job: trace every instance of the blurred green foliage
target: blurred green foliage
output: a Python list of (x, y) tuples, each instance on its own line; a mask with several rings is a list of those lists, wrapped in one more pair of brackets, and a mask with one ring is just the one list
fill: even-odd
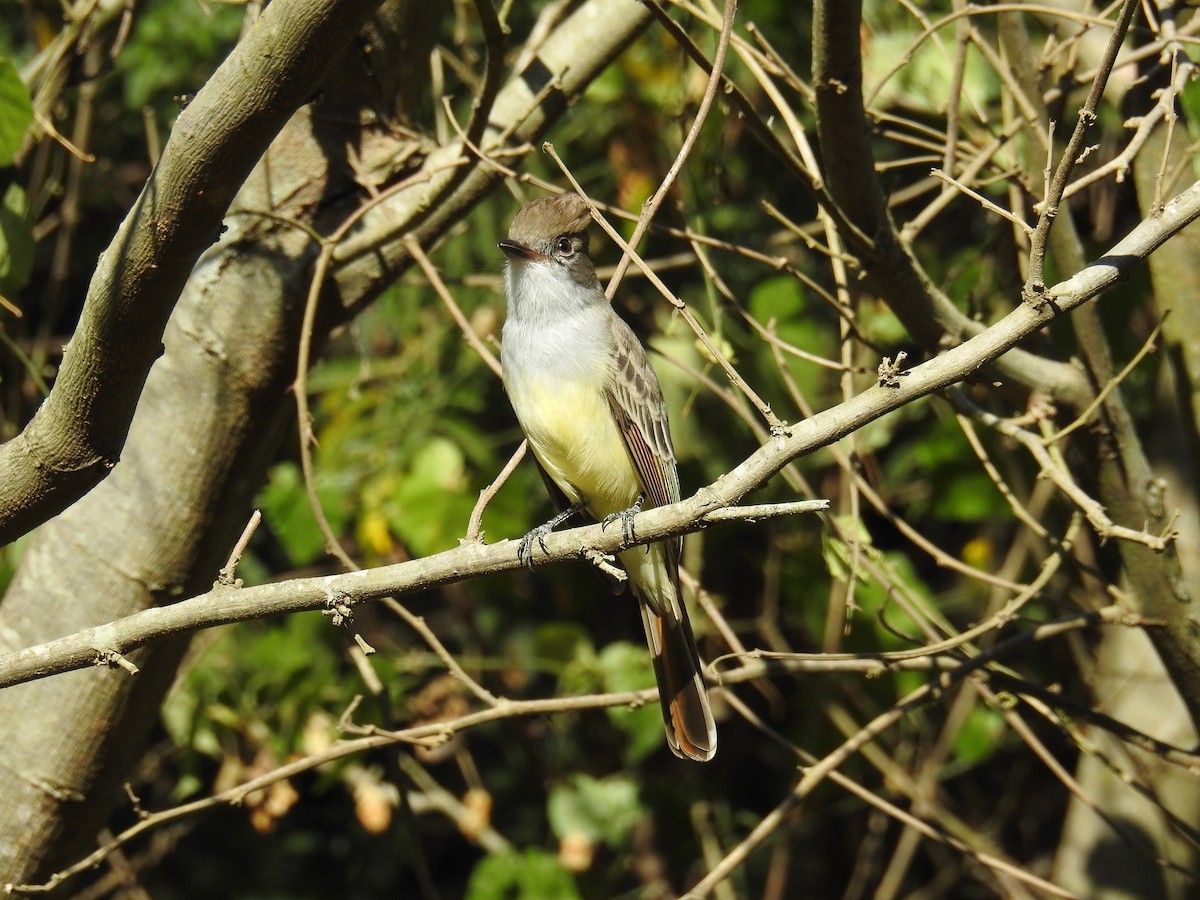
[(26, 130), (33, 120), (32, 102), (29, 93), (12, 61), (8, 59), (0, 58), (0, 166), (7, 166), (12, 164), (26, 134)]
[(537, 849), (529, 849), (524, 851), (492, 855), (482, 861), (473, 871), (465, 896), (469, 900), (533, 900), (537, 898), (559, 898), (573, 900), (581, 895), (570, 874), (558, 862), (553, 855)]
[[(24, 287), (28, 282), (32, 271), (34, 246), (28, 203), (23, 185), (11, 180), (5, 185), (0, 203), (0, 294), (10, 295)], [(0, 167), (10, 166), (15, 159), (33, 119), (32, 102), (28, 91), (11, 60), (0, 58)]]
[(131, 111), (152, 107), (168, 118), (178, 107), (178, 97), (197, 92), (237, 38), (242, 26), (243, 11), (235, 4), (153, 0), (140, 6), (128, 43), (116, 60), (114, 75), (120, 87), (125, 107)]
[[(706, 809), (715, 845), (730, 848), (793, 788), (798, 761), (729, 710), (718, 707), (722, 751), (707, 768), (684, 766), (665, 750), (659, 709), (651, 705), (499, 721), (454, 738), (446, 752), (407, 749), (453, 798), (481, 788), (492, 801), (488, 821), (511, 845), (491, 854), (436, 811), (418, 816), (422, 850), (447, 897), (634, 897), (641, 887), (629, 859), (653, 858), (670, 884), (684, 884), (704, 864), (695, 822)], [(961, 628), (994, 613), (994, 598), (905, 539), (892, 517), (897, 515), (953, 557), (988, 570), (1014, 531), (1011, 512), (943, 402), (922, 400), (860, 431), (840, 445), (891, 512), (885, 516), (863, 501), (859, 516), (722, 526), (689, 538), (686, 561), (745, 646), (794, 651), (907, 649), (927, 639), (919, 619)], [(425, 280), (410, 272), (332, 339), (309, 379), (316, 440), (315, 494), (334, 531), (362, 566), (399, 562), (457, 546), (479, 496), (521, 441), (500, 383), (476, 355)], [(221, 780), (311, 752), (365, 687), (349, 657), (353, 628), (380, 651), (368, 661), (389, 690), (399, 725), (451, 718), (476, 704), (425, 644), (395, 619), (368, 607), (346, 629), (315, 613), (230, 628), (200, 638), (165, 709), (157, 753), (172, 765), (145, 773), (138, 791), (163, 803), (210, 793)], [(719, 96), (714, 114), (657, 221), (722, 238), (802, 269), (811, 282), (738, 253), (709, 251), (728, 296), (695, 264), (663, 274), (775, 412), (788, 423), (841, 401), (840, 322), (826, 261), (762, 208), (766, 199), (796, 224), (813, 220), (815, 207)], [(94, 254), (88, 241), (106, 241), (148, 167), (145, 121), (166, 128), (180, 96), (198, 90), (237, 35), (241, 11), (228, 4), (153, 0), (138, 5), (125, 47), (98, 78), (96, 162), (79, 197), (89, 228), (57, 305), (29, 286), (49, 278), (49, 243), (32, 247), (32, 210), (52, 209), (63, 189), (62, 158), (33, 204), (14, 181), (0, 206), (0, 292), (18, 292), (38, 324), (26, 334), (44, 366), (47, 336), (67, 334)], [(468, 582), (404, 598), (472, 674), (497, 694), (516, 699), (642, 689), (654, 683), (635, 606), (628, 596), (614, 597), (579, 564)], [(636, 211), (670, 166), (702, 95), (705, 79), (664, 32), (651, 28), (595, 82), (552, 134), (556, 149), (593, 196)], [(399, 813), (378, 838), (354, 804), (351, 767), (341, 762), (302, 782), (302, 799), (260, 828), (269, 853), (249, 845), (245, 827), (198, 829), (205, 840), (179, 853), (195, 869), (163, 868), (163, 896), (204, 896), (215, 866), (235, 870), (262, 855), (275, 861), (261, 896), (320, 896), (328, 863), (359, 860), (359, 896), (414, 896), (413, 868), (394, 849), (416, 844)], [(616, 305), (652, 348), (669, 407), (685, 496), (741, 463), (761, 442), (747, 421), (760, 421), (652, 288), (631, 272)], [(848, 708), (864, 720), (925, 682), (926, 673), (894, 671), (875, 678), (827, 673), (769, 679), (737, 693), (771, 729), (818, 756), (843, 741), (827, 710)], [(990, 220), (955, 210), (921, 237), (918, 253), (939, 286), (972, 315), (990, 322), (1015, 301), (1003, 289), (1012, 250)], [(313, 516), (292, 441), (280, 455), (257, 499), (266, 518), (239, 573), (250, 582), (335, 571)], [(497, 241), (519, 201), (501, 192), (476, 207), (431, 256), (465, 315), (485, 339), (498, 339), (503, 309)], [(986, 821), (998, 785), (1034, 793), (1045, 775), (1012, 769), (1015, 741), (996, 712), (978, 704), (956, 726), (940, 791)], [(803, 845), (790, 878), (816, 896), (838, 896), (871, 813), (858, 801), (822, 788), (784, 840)], [(943, 116), (949, 63), (934, 42), (927, 42), (877, 96), (877, 108), (923, 122)], [(864, 289), (854, 300), (855, 343), (846, 361), (861, 388), (883, 355), (923, 357), (886, 305)], [(486, 541), (519, 537), (552, 513), (540, 479), (527, 458), (490, 503), (483, 518)], [(808, 73), (808, 8), (801, 4), (746, 0), (738, 24), (753, 22), (797, 73)], [(866, 3), (867, 80), (880, 77), (924, 29), (902, 4)], [(792, 500), (808, 489), (846, 509), (850, 482), (825, 451), (800, 459), (748, 501)], [(0, 63), (0, 166), (28, 126), (27, 103), (8, 63)], [(880, 744), (900, 758), (919, 755), (939, 736), (947, 713), (934, 704)], [(41, 400), (26, 371), (1, 350), (7, 435)], [(972, 53), (962, 97), (989, 109), (998, 103), (999, 79)], [(1037, 474), (1001, 441), (985, 439), (1011, 483), (1028, 486)], [(755, 896), (771, 864), (764, 852), (735, 876), (740, 895)], [(684, 252), (687, 242), (654, 231), (641, 250), (651, 261)], [(694, 615), (705, 658), (730, 649), (706, 616)], [(585, 839), (596, 862), (574, 870), (563, 863), (565, 839)], [(888, 778), (857, 760), (847, 769), (872, 788), (894, 797)], [(462, 31), (447, 17), (443, 39), (449, 51), (477, 59), (478, 47), (457, 46)], [(916, 183), (932, 165), (925, 159), (887, 174), (899, 185)], [(537, 11), (515, 3), (511, 11), (515, 47)], [(6, 585), (27, 542), (0, 553), (0, 587)], [(522, 171), (561, 182), (550, 160), (533, 153)], [(1033, 676), (1062, 674), (1050, 652), (1024, 662)], [(756, 102), (764, 102), (744, 66), (731, 56), (728, 69)], [(1055, 800), (1039, 799), (1018, 826), (1037, 826)], [(880, 141), (880, 160), (901, 161), (913, 148)], [(358, 723), (381, 723), (381, 712), (371, 698), (355, 712)], [(596, 235), (598, 263), (615, 263), (613, 247)], [(709, 52), (715, 36), (679, 13)], [(1034, 621), (1052, 614), (1054, 604), (1033, 604), (1023, 612)], [(843, 627), (831, 627), (847, 595), (854, 600)], [(385, 770), (381, 751), (357, 763)], [(1200, 102), (1192, 84), (1182, 100), (1190, 111)], [(804, 125), (812, 125), (808, 107), (792, 96)], [(16, 50), (31, 56), (37, 42), (32, 34)]]

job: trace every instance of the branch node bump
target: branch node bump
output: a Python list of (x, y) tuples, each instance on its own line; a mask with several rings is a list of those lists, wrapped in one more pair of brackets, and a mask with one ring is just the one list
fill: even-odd
[(377, 652), (375, 648), (366, 641), (359, 633), (355, 632), (353, 638), (365, 655), (372, 655)]
[(115, 649), (110, 648), (106, 649), (98, 649), (94, 661), (95, 666), (106, 666), (110, 668), (121, 668), (131, 675), (138, 675), (140, 670), (135, 664)]
[(881, 387), (894, 388), (900, 388), (900, 377), (910, 374), (901, 367), (908, 356), (906, 352), (902, 350), (897, 353), (894, 363), (891, 357), (885, 357), (877, 369), (878, 383)]
[(593, 548), (583, 547), (581, 551), (581, 556), (607, 576), (616, 579), (619, 583), (627, 580), (627, 574), (621, 567), (615, 564), (615, 556), (607, 554)]
[(325, 604), (326, 608), (322, 610), (322, 614), (329, 617), (334, 625), (339, 627), (351, 623), (353, 619), (352, 614), (352, 599), (346, 593), (338, 592), (326, 599)]
[(1023, 302), (1030, 305), (1036, 310), (1040, 310), (1045, 306), (1047, 289), (1045, 283), (1041, 281), (1034, 281), (1026, 286), (1022, 293), (1022, 298)]

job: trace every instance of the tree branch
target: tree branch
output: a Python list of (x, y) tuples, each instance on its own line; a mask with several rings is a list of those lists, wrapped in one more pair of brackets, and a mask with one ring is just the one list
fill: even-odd
[[(896, 386), (874, 386), (845, 402), (810, 417), (770, 440), (735, 469), (682, 502), (641, 512), (633, 521), (638, 545), (705, 528), (716, 511), (731, 508), (796, 458), (831, 443), (911, 401), (959, 382), (1056, 318), (1084, 304), (1127, 276), (1135, 265), (1200, 215), (1200, 181), (1140, 224), (1099, 260), (1045, 292), (1048, 301), (1037, 310), (1028, 304), (1018, 305), (1009, 315), (970, 340), (908, 371)], [(148, 609), (112, 623), (0, 657), (0, 688), (95, 664), (104, 652), (123, 653), (162, 637), (273, 614), (315, 610), (332, 604), (360, 602), (520, 568), (512, 540), (488, 545), (469, 544), (425, 558), (369, 570), (239, 589), (220, 586), (207, 593), (166, 607)], [(545, 554), (534, 557), (537, 565), (578, 558), (584, 548), (609, 554), (623, 548), (623, 536), (595, 525), (548, 535)], [(763, 510), (754, 506), (750, 517), (762, 516)]]
[[(67, 637), (0, 656), (0, 688), (105, 663), (136, 648), (170, 636), (271, 615), (347, 607), (366, 601), (403, 595), (462, 580), (521, 569), (514, 541), (505, 540), (489, 545), (466, 543), (452, 550), (403, 563), (342, 574), (292, 580), (248, 588), (234, 588), (217, 581), (209, 592), (168, 606), (153, 607)], [(727, 508), (706, 488), (685, 501), (643, 512), (634, 519), (635, 546), (703, 529), (712, 521), (727, 521), (737, 516), (737, 508)], [(627, 546), (621, 529), (607, 529), (599, 524), (550, 534), (545, 540), (546, 554), (535, 554), (534, 566), (577, 559), (585, 548), (609, 555)], [(782, 511), (761, 505), (749, 507), (741, 518), (754, 520), (774, 515), (827, 508), (827, 501), (782, 504)]]
[[(861, 259), (866, 274), (915, 340), (929, 350), (978, 334), (982, 326), (960, 311), (931, 281), (908, 247), (900, 241), (890, 217), (876, 170), (870, 142), (870, 129), (863, 103), (860, 30), (861, 10), (858, 0), (846, 3), (817, 0), (814, 5), (813, 38), (813, 85), (816, 96), (817, 126), (828, 190), (842, 213), (858, 230), (843, 235), (848, 247)], [(1018, 350), (994, 361), (999, 376), (1076, 407), (1087, 404), (1092, 391), (1080, 372), (1069, 365)]]
[(161, 353), (165, 324), (199, 255), (219, 237), (222, 220), (236, 192), (280, 128), (298, 107), (311, 99), (328, 70), (375, 7), (373, 0), (279, 0), (271, 5), (180, 116), (156, 169), (104, 254), (92, 278), (84, 309), (50, 396), (20, 435), (0, 447), (0, 544), (7, 543), (66, 508), (105, 477), (118, 462), (149, 369)]

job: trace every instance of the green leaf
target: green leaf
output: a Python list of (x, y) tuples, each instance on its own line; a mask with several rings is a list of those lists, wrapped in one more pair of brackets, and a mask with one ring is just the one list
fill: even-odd
[(12, 294), (24, 287), (28, 282), (32, 271), (34, 252), (34, 241), (25, 192), (20, 185), (14, 183), (9, 185), (0, 205), (0, 293)]
[[(863, 80), (872, 92), (885, 75), (891, 75), (871, 104), (883, 108), (899, 106), (937, 115), (945, 101), (946, 87), (952, 80), (953, 55), (941, 51), (934, 42), (927, 42), (897, 71), (893, 71), (896, 60), (910, 53), (916, 34), (910, 23), (880, 22), (877, 16), (868, 14), (864, 17), (870, 26), (870, 37), (863, 56)], [(994, 71), (977, 52), (968, 54), (958, 101), (964, 105), (968, 96), (981, 103), (989, 102), (998, 94), (999, 80)], [(881, 7), (892, 11), (901, 7), (887, 2)]]
[[(274, 467), (271, 471), (268, 483), (260, 495), (259, 502), (269, 527), (287, 553), (292, 564), (298, 566), (310, 564), (324, 553), (324, 539), (314, 519), (307, 497), (299, 467), (295, 463), (285, 462)], [(318, 484), (317, 493), (322, 502), (322, 507), (335, 532), (339, 531), (344, 518), (336, 501), (340, 493), (331, 487)]]
[[(854, 554), (854, 550), (832, 533), (822, 531), (822, 540), (823, 556), (830, 575), (837, 580), (844, 581), (848, 578), (851, 570), (850, 561)], [(879, 552), (873, 547), (871, 536), (863, 522), (854, 520), (847, 516), (840, 516), (836, 519), (844, 533), (856, 532), (860, 546), (859, 551), (872, 559), (879, 559)], [(858, 571), (858, 578), (865, 583), (867, 579), (864, 572)]]
[(466, 494), (465, 458), (461, 448), (445, 438), (435, 437), (418, 449), (410, 470), (401, 480), (395, 499), (395, 507), (387, 516), (392, 528), (405, 539), (412, 551), (420, 555), (426, 555), (453, 547), (465, 528), (474, 500)]
[(535, 658), (543, 662), (548, 661), (563, 667), (580, 660), (589, 660), (593, 657), (592, 641), (587, 629), (577, 622), (551, 621), (539, 625), (536, 629), (533, 642)]
[[(1193, 141), (1200, 139), (1200, 85), (1191, 79), (1188, 79), (1178, 96), (1180, 105), (1184, 112), (1184, 119), (1189, 135)], [(1193, 177), (1200, 175), (1200, 157), (1193, 155), (1192, 164)], [(1189, 55), (1198, 55), (1194, 50)]]
[(655, 682), (649, 653), (646, 646), (625, 641), (619, 641), (605, 646), (599, 655), (598, 663), (602, 673), (604, 690), (614, 692), (619, 692), (640, 690), (653, 686)]
[(479, 862), (472, 873), (465, 894), (466, 900), (542, 900), (546, 898), (569, 900), (580, 897), (578, 888), (571, 874), (562, 867), (554, 856), (539, 849), (528, 849), (524, 851), (490, 855)]
[(955, 738), (954, 748), (955, 754), (955, 767), (968, 767), (985, 761), (993, 756), (1002, 746), (1002, 738), (1006, 730), (1006, 725), (1000, 712), (984, 706), (977, 706), (971, 710)]
[(1006, 513), (1007, 506), (990, 478), (983, 472), (973, 471), (959, 474), (938, 488), (933, 495), (932, 512), (940, 518), (950, 521), (969, 522), (986, 521), (1001, 517)]
[[(603, 690), (610, 692), (636, 691), (653, 686), (655, 682), (650, 655), (645, 645), (619, 641), (604, 647), (598, 656), (597, 663), (601, 673)], [(639, 760), (664, 747), (662, 721), (659, 704), (652, 700), (640, 708), (614, 707), (606, 711), (610, 721), (628, 736), (628, 756), (633, 760)]]
[(33, 120), (33, 109), (29, 93), (12, 62), (6, 59), (0, 59), (0, 166), (12, 165), (29, 126)]
[(803, 288), (797, 280), (788, 276), (777, 276), (758, 283), (751, 292), (748, 299), (749, 312), (756, 320), (765, 325), (773, 318), (778, 323), (787, 323), (797, 318), (803, 313), (805, 305)]
[(858, 326), (868, 339), (878, 346), (885, 347), (893, 347), (909, 342), (909, 336), (907, 330), (890, 307), (880, 301), (865, 303), (858, 309)]
[(124, 52), (117, 57), (116, 68), (120, 75), (127, 108), (135, 110), (160, 102), (167, 108), (176, 108), (171, 94), (196, 91), (205, 83), (216, 62), (235, 43), (242, 24), (242, 13), (236, 6), (223, 4), (167, 3), (145, 3), (134, 19), (134, 28)]
[(551, 790), (548, 802), (548, 816), (555, 833), (561, 840), (569, 836), (583, 836), (594, 842), (602, 841), (614, 847), (623, 843), (632, 828), (646, 815), (633, 780), (620, 774), (599, 780), (583, 774), (576, 774), (568, 783), (557, 786)]

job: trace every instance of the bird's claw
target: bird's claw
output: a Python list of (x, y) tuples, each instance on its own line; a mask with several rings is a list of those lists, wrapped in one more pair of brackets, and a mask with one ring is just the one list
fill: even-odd
[(518, 549), (518, 558), (521, 563), (533, 570), (533, 547), (535, 542), (539, 545), (544, 553), (549, 553), (544, 538), (551, 532), (553, 527), (549, 522), (531, 530), (521, 539)]
[(607, 515), (601, 522), (602, 529), (616, 521), (621, 521), (623, 539), (626, 544), (633, 544), (636, 540), (636, 534), (634, 524), (634, 520), (637, 514), (641, 512), (644, 499), (644, 495), (639, 495), (634, 504), (625, 510)]
[(533, 546), (535, 542), (539, 545), (544, 553), (549, 554), (545, 541), (546, 536), (552, 532), (555, 527), (568, 519), (584, 508), (583, 502), (578, 502), (569, 508), (560, 512), (548, 522), (533, 529), (521, 539), (518, 549), (518, 558), (521, 563), (532, 569)]

